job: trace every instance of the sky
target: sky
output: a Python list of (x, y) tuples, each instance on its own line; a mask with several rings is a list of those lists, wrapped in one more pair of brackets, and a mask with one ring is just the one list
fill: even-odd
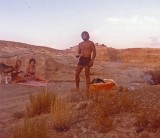
[(110, 47), (119, 49), (126, 48), (148, 47), (153, 48), (160, 48), (160, 0), (0, 0), (0, 40), (5, 40), (10, 41), (21, 42), (35, 45), (44, 46), (50, 47), (58, 49), (66, 49), (79, 44), (82, 41), (81, 36), (81, 31), (88, 31), (90, 35), (90, 40), (95, 43), (104, 44)]

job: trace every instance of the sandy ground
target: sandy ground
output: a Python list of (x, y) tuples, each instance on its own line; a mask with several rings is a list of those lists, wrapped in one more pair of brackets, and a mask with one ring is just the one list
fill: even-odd
[(67, 84), (66, 86), (66, 82), (51, 82), (48, 87), (38, 87), (26, 86), (18, 84), (0, 84), (0, 138), (2, 138), (1, 135), (8, 125), (9, 124), (14, 122), (15, 120), (13, 116), (16, 112), (20, 112), (24, 110), (25, 105), (27, 104), (29, 95), (32, 94), (40, 92), (46, 89), (50, 90), (51, 91), (56, 92), (60, 94), (71, 90), (73, 86), (73, 82), (67, 82)]
[(29, 95), (32, 94), (37, 93), (43, 91), (47, 89), (50, 91), (55, 92), (60, 94), (69, 92), (70, 91), (74, 89), (73, 84), (74, 86), (74, 82), (52, 82), (46, 87), (36, 87), (28, 86), (17, 84), (0, 84), (0, 125), (1, 125), (7, 122), (12, 120), (12, 114), (19, 111), (23, 110), (23, 109), (26, 104), (28, 100)]
[[(17, 84), (0, 84), (0, 138), (8, 138), (8, 136), (9, 126), (14, 124), (17, 120), (12, 116), (17, 112), (19, 112), (23, 111), (25, 106), (29, 99), (28, 98), (30, 94), (39, 93), (37, 92), (43, 91), (47, 87), (37, 87), (25, 86)], [(118, 63), (98, 63), (92, 68), (91, 73), (91, 79), (99, 77), (100, 78), (105, 79), (103, 78), (113, 79), (120, 85), (134, 90), (138, 88), (144, 84), (145, 82), (143, 78), (143, 72), (149, 68), (149, 67), (140, 66), (134, 65), (129, 65)], [(79, 138), (83, 137), (90, 138), (94, 137), (97, 138), (97, 137), (106, 138), (110, 137), (115, 138), (133, 138), (138, 137), (140, 136), (136, 134), (135, 129), (136, 128), (131, 125), (122, 123), (122, 124), (113, 131), (112, 131), (107, 134), (98, 134), (100, 135), (95, 134), (94, 130), (91, 132), (87, 131), (92, 129), (90, 128), (86, 128), (90, 126), (83, 128), (84, 124), (80, 124), (73, 126), (72, 130), (69, 130), (69, 132), (65, 134), (65, 138), (70, 137), (69, 133), (71, 132), (75, 132), (76, 136), (72, 135), (72, 137)], [(47, 89), (54, 92), (61, 94), (68, 93), (66, 92), (74, 91), (75, 84), (73, 80), (75, 80), (73, 79), (70, 81), (65, 82), (61, 81), (57, 82), (53, 82), (48, 85)], [(129, 119), (132, 123), (134, 119), (132, 118), (130, 114), (126, 115), (122, 114), (119, 119), (120, 120), (125, 120)], [(84, 89), (85, 83), (81, 81), (81, 88)], [(146, 137), (144, 135), (144, 138), (148, 138), (152, 137), (152, 133)], [(84, 80), (84, 72), (82, 72), (82, 80)], [(127, 130), (129, 126), (131, 131), (132, 129), (132, 132), (128, 130)], [(59, 134), (60, 136), (58, 137), (62, 137), (63, 134)], [(155, 89), (158, 91), (159, 87)], [(64, 76), (63, 75), (62, 73), (62, 79)], [(119, 129), (122, 127), (124, 129)], [(81, 130), (78, 129), (81, 128)], [(86, 111), (87, 113), (87, 108)]]

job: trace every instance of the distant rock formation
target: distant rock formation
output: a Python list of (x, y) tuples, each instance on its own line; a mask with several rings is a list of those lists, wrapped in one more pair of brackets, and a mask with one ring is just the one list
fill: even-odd
[[(59, 50), (51, 48), (40, 46), (36, 46), (23, 43), (14, 42), (8, 41), (0, 41), (0, 62), (3, 62), (9, 65), (14, 65), (17, 59), (21, 59), (22, 61), (22, 70), (26, 71), (25, 70), (28, 64), (29, 59), (31, 58), (35, 58), (37, 62), (37, 71), (38, 75), (52, 80), (62, 79), (63, 76), (63, 74), (67, 74), (63, 79), (67, 79), (66, 80), (70, 79), (74, 80), (74, 72), (76, 64), (78, 59), (75, 56), (77, 52), (77, 46), (70, 47), (69, 49), (63, 50)], [(135, 63), (142, 64), (148, 64), (152, 65), (160, 66), (160, 49), (152, 48), (139, 48), (119, 49), (115, 49), (111, 47), (109, 47), (103, 44), (99, 44), (97, 43), (95, 44), (97, 52), (96, 61), (113, 62)]]
[(120, 50), (120, 51), (118, 55), (118, 59), (119, 59), (123, 62), (139, 63), (154, 64), (159, 64), (160, 66), (159, 60), (160, 62), (160, 48), (132, 48), (128, 49)]
[[(73, 70), (72, 68), (75, 66), (76, 62), (76, 58), (69, 54), (67, 51), (63, 50), (59, 50), (51, 48), (39, 46), (35, 46), (22, 43), (6, 41), (0, 41), (0, 62), (3, 62), (7, 64), (8, 65), (14, 65), (17, 59), (21, 59), (22, 61), (22, 70), (25, 71), (28, 64), (30, 58), (35, 58), (36, 60), (37, 67), (36, 69), (39, 76), (46, 78), (51, 80), (58, 79), (62, 78), (62, 73), (66, 73), (69, 71)], [(71, 75), (71, 72), (68, 76), (68, 79)]]

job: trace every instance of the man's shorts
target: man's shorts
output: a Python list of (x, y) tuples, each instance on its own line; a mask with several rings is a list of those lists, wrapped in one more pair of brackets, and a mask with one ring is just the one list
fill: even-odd
[(88, 66), (91, 60), (91, 58), (89, 57), (80, 57), (79, 60), (78, 65), (84, 66)]

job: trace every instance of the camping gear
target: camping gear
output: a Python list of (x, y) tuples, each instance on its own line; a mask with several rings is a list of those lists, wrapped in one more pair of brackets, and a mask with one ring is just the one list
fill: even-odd
[(115, 86), (117, 85), (115, 81), (110, 79), (104, 79), (104, 82), (101, 82), (90, 84), (89, 92), (90, 90), (90, 95), (94, 95), (102, 91), (106, 91), (110, 90)]

